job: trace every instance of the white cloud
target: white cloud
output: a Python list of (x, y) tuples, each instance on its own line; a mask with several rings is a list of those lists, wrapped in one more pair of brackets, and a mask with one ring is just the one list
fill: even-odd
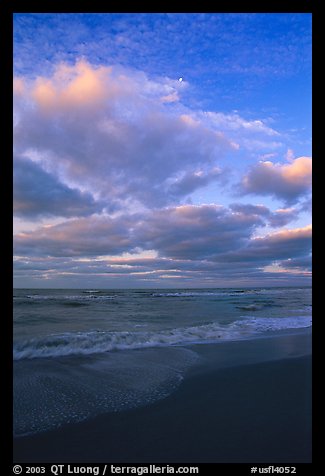
[[(149, 79), (145, 74), (118, 67), (93, 66), (84, 61), (79, 61), (73, 66), (59, 64), (51, 77), (39, 77), (30, 83), (21, 78), (16, 81), (15, 111), (17, 119), (14, 132), (15, 148), (18, 154), (38, 162), (49, 173), (55, 174), (64, 184), (90, 192), (108, 201), (108, 210), (126, 206), (130, 201), (152, 206), (161, 206), (175, 200), (175, 195), (167, 188), (171, 178), (180, 174), (195, 174), (198, 168), (214, 170), (215, 162), (227, 151), (232, 150), (232, 144), (227, 138), (202, 122), (193, 120), (179, 111), (178, 106), (161, 100), (169, 96), (176, 98), (184, 84), (167, 78), (155, 81)], [(203, 180), (197, 182), (198, 188), (203, 185)]]
[(285, 157), (288, 162), (293, 162), (294, 158), (295, 158), (293, 150), (289, 148), (286, 153)]
[(270, 127), (263, 121), (259, 119), (251, 120), (247, 120), (243, 118), (237, 114), (227, 114), (219, 112), (205, 112), (206, 117), (211, 120), (213, 124), (222, 130), (233, 131), (239, 131), (247, 133), (256, 134), (261, 134), (272, 137), (276, 136), (280, 136), (280, 133), (274, 129)]

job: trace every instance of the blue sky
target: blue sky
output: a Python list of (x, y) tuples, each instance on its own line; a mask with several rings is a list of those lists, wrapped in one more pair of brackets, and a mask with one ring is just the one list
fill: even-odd
[(187, 14), (30, 14), (14, 15), (14, 201), (15, 287), (168, 287), (286, 285), (309, 285), (311, 275), (311, 14), (277, 13)]

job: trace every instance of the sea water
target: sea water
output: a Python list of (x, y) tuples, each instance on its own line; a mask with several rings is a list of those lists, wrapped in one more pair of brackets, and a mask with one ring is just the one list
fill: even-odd
[(64, 424), (82, 421), (102, 413), (121, 411), (152, 403), (169, 395), (179, 385), (188, 369), (196, 363), (198, 356), (191, 345), (256, 339), (284, 332), (294, 332), (311, 326), (311, 288), (263, 288), (247, 289), (227, 288), (229, 289), (111, 290), (92, 289), (76, 290), (14, 289), (14, 435), (19, 436), (54, 429)]

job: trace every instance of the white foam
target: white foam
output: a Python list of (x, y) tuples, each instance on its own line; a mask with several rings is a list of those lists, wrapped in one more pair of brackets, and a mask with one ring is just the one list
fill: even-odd
[(103, 413), (120, 411), (150, 404), (166, 397), (173, 392), (181, 382), (187, 369), (197, 361), (197, 354), (187, 349), (179, 348), (166, 348), (158, 354), (150, 349), (138, 352), (131, 357), (128, 353), (115, 353), (108, 357), (102, 354), (93, 360), (84, 359), (65, 366), (53, 359), (45, 362), (41, 360), (31, 362), (24, 361), (16, 362), (15, 367), (14, 392), (14, 436), (21, 436), (55, 429), (66, 423), (78, 422)]
[(40, 295), (36, 294), (32, 295), (26, 295), (27, 298), (38, 301), (46, 300), (59, 301), (76, 301), (99, 300), (110, 300), (115, 299), (116, 295), (98, 295), (96, 290), (83, 295)]
[(293, 329), (310, 327), (312, 325), (312, 321), (311, 317), (307, 316), (284, 317), (282, 318), (258, 318), (251, 316), (243, 316), (247, 322), (243, 321), (237, 321), (242, 328), (245, 327), (250, 330), (254, 332), (276, 331), (278, 330)]
[(69, 333), (64, 333), (41, 338), (37, 338), (18, 342), (14, 345), (13, 355), (15, 360), (63, 356), (70, 355), (103, 353), (116, 350), (135, 349), (176, 345), (184, 345), (197, 343), (216, 342), (220, 340), (237, 340), (258, 334), (262, 332), (290, 329), (303, 328), (311, 326), (311, 317), (302, 316), (275, 318), (250, 317), (244, 316), (240, 319), (227, 325), (214, 323), (198, 326), (157, 331), (108, 332), (104, 331), (97, 331)]
[(190, 297), (219, 296), (226, 297), (230, 296), (235, 297), (240, 297), (246, 295), (264, 294), (264, 290), (258, 289), (246, 289), (242, 290), (238, 289), (239, 290), (234, 290), (228, 291), (224, 290), (212, 291), (187, 291), (167, 292), (153, 293), (152, 296), (155, 297), (171, 297), (175, 298)]
[(207, 296), (217, 296), (224, 295), (224, 293), (220, 292), (167, 292), (163, 293), (153, 293), (152, 296), (155, 297), (188, 297)]

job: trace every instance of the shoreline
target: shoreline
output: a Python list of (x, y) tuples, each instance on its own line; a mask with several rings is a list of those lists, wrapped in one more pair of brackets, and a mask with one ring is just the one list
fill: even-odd
[(14, 462), (105, 463), (109, 462), (142, 463), (298, 463), (311, 462), (311, 338), (309, 331), (287, 335), (280, 335), (271, 338), (203, 345), (188, 346), (200, 355), (199, 363), (190, 369), (180, 385), (171, 395), (150, 405), (115, 413), (107, 413), (82, 422), (63, 426), (57, 430), (14, 438)]

